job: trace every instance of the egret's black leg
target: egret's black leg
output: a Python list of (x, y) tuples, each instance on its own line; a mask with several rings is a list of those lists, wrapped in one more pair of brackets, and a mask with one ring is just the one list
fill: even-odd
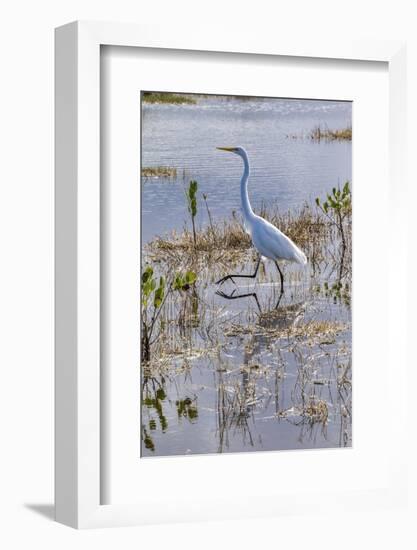
[(280, 303), (284, 293), (282, 290), (281, 292), (276, 305), (275, 308), (276, 309), (278, 309)]
[(236, 290), (232, 290), (234, 291), (229, 295), (217, 289), (216, 294), (224, 298), (229, 300), (242, 298), (247, 297), (254, 297), (254, 298), (256, 302), (260, 313), (262, 313), (259, 301), (256, 293), (235, 294)]
[(234, 274), (228, 275), (222, 278), (215, 283), (217, 284), (221, 284), (225, 282), (226, 280), (231, 279), (233, 283), (234, 282), (233, 278), (254, 278), (258, 275), (257, 274), (261, 260), (259, 256), (258, 262), (256, 266), (255, 272), (251, 275)]
[(281, 288), (281, 294), (283, 294), (284, 290), (284, 279), (283, 274), (281, 270), (277, 261), (275, 261), (275, 264), (278, 270), (280, 276)]

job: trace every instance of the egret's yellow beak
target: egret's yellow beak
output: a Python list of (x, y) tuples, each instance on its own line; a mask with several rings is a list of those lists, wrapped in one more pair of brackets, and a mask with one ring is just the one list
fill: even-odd
[(230, 152), (234, 152), (236, 151), (236, 147), (216, 147), (216, 149), (225, 151)]

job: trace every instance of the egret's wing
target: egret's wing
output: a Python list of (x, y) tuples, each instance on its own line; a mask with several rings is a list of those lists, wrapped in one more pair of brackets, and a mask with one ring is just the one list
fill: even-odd
[(252, 234), (253, 243), (258, 250), (265, 256), (272, 259), (282, 259), (299, 263), (305, 264), (307, 260), (305, 255), (288, 237), (272, 224), (262, 218), (258, 218), (255, 223)]

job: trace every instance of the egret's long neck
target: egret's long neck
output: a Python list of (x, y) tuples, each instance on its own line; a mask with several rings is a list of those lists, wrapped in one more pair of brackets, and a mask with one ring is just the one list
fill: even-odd
[(241, 199), (244, 219), (249, 225), (255, 216), (250, 203), (248, 193), (248, 180), (250, 172), (249, 162), (248, 158), (245, 153), (242, 157), (244, 164), (244, 170), (241, 181)]

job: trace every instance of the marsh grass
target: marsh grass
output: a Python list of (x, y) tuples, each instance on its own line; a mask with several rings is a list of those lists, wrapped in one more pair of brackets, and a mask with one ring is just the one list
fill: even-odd
[[(210, 339), (220, 324), (217, 317), (219, 310), (208, 303), (206, 295), (213, 282), (228, 270), (249, 265), (256, 260), (257, 255), (252, 247), (250, 237), (245, 232), (238, 216), (234, 215), (230, 220), (217, 222), (211, 220), (209, 225), (193, 232), (185, 228), (182, 232), (156, 238), (146, 246), (146, 256), (155, 267), (156, 272), (168, 273), (191, 268), (197, 275), (197, 285), (191, 289), (167, 300), (161, 315), (158, 336), (159, 341), (155, 346), (155, 359), (169, 357), (183, 350), (185, 356), (190, 353), (192, 346), (192, 331), (204, 332), (203, 339)], [(326, 277), (324, 283), (312, 285), (310, 293), (350, 307), (351, 231), (350, 221), (345, 225), (349, 250), (344, 259), (345, 270), (344, 275), (347, 280), (333, 279), (340, 276), (340, 262), (339, 243), (336, 229), (317, 208), (305, 205), (297, 211), (282, 213), (274, 206), (261, 208), (259, 213), (290, 236), (307, 254), (311, 267), (312, 277)], [(343, 324), (324, 319), (311, 320), (306, 323), (294, 324), (302, 309), (296, 302), (273, 309), (278, 298), (273, 287), (265, 314), (256, 310), (250, 323), (237, 322), (220, 326), (223, 336), (237, 336), (257, 333), (269, 338), (293, 340), (304, 339), (325, 345), (334, 342), (346, 328)], [(267, 284), (273, 276), (262, 263), (257, 281)], [(302, 281), (297, 276), (297, 271), (287, 270), (287, 284), (301, 285)], [(219, 348), (219, 341), (214, 341), (214, 348)]]
[(340, 129), (331, 129), (326, 126), (317, 125), (311, 130), (309, 134), (309, 138), (314, 141), (319, 141), (323, 140), (328, 141), (352, 141), (352, 127), (350, 126)]
[[(170, 312), (165, 321), (164, 335), (159, 342), (153, 360), (142, 368), (147, 380), (156, 379), (169, 388), (166, 395), (183, 395), (175, 400), (177, 411), (181, 401), (193, 405), (192, 415), (186, 419), (192, 423), (207, 412), (199, 412), (199, 391), (192, 395), (186, 381), (192, 382), (195, 365), (203, 365), (214, 376), (213, 385), (217, 396), (213, 413), (217, 424), (216, 433), (219, 452), (227, 451), (232, 440), (239, 434), (245, 446), (256, 447), (255, 421), (269, 406), (272, 398), (276, 403), (275, 418), (292, 424), (300, 430), (300, 439), (305, 438), (309, 441), (317, 437), (326, 438), (329, 419), (340, 418), (340, 445), (350, 445), (350, 421), (351, 375), (349, 351), (339, 342), (348, 327), (339, 321), (313, 318), (304, 320), (299, 307), (285, 306), (282, 312), (273, 311), (254, 317), (258, 321), (253, 325), (250, 312), (229, 315), (223, 318), (222, 309), (212, 303), (205, 303), (204, 298), (201, 303), (200, 327), (186, 322), (184, 330), (180, 330), (175, 320), (175, 304), (171, 304)], [(146, 405), (149, 419), (143, 433), (144, 446), (152, 453), (155, 449), (154, 435), (156, 426), (165, 433), (167, 429), (164, 410), (170, 407), (168, 398), (163, 402), (157, 397), (163, 395), (158, 384), (153, 386), (154, 396), (150, 395), (148, 383)], [(230, 351), (223, 355), (232, 343), (244, 349), (244, 365), (230, 358)], [(290, 356), (296, 359), (296, 379), (287, 378), (286, 367)], [(289, 402), (278, 397), (282, 383), (289, 386)], [(192, 304), (187, 300), (188, 316), (193, 318)], [(214, 324), (217, 329), (208, 337), (209, 327)], [(270, 359), (274, 349), (277, 355), (275, 360)]]
[[(205, 262), (238, 261), (239, 257), (252, 248), (251, 238), (244, 230), (241, 218), (234, 212), (231, 218), (227, 220), (215, 222), (210, 218), (210, 224), (197, 232), (195, 240), (193, 233), (185, 228), (181, 233), (173, 232), (170, 236), (156, 237), (148, 246), (148, 251), (155, 261), (166, 259), (179, 263), (184, 260), (191, 261), (192, 256), (199, 255)], [(335, 238), (333, 229), (323, 215), (315, 208), (306, 204), (298, 210), (281, 213), (276, 206), (267, 207), (263, 205), (257, 213), (269, 221), (292, 239), (299, 246), (304, 250), (311, 262), (317, 262), (324, 258), (325, 254), (324, 246), (331, 240)]]
[(304, 414), (308, 417), (310, 421), (314, 422), (318, 422), (322, 424), (326, 424), (328, 419), (329, 411), (327, 402), (321, 399), (317, 399), (313, 397), (310, 398), (303, 411)]
[[(217, 452), (228, 451), (238, 437), (244, 448), (259, 449), (255, 422), (284, 422), (294, 425), (300, 446), (304, 440), (314, 447), (314, 440), (327, 441), (329, 430), (333, 435), (337, 422), (339, 446), (351, 445), (351, 398), (350, 321), (348, 315), (340, 319), (336, 312), (350, 307), (351, 272), (346, 266), (343, 280), (339, 282), (340, 242), (337, 230), (316, 207), (307, 204), (297, 210), (283, 213), (273, 205), (261, 207), (258, 212), (292, 238), (306, 253), (309, 259), (309, 272), (290, 266), (285, 268), (287, 288), (283, 303), (276, 309), (276, 272), (270, 267), (262, 265), (256, 281), (250, 284), (259, 294), (262, 310), (258, 311), (255, 302), (248, 298), (238, 306), (215, 296), (214, 280), (236, 266), (250, 271), (252, 261), (256, 261), (256, 254), (237, 214), (226, 220), (216, 220), (209, 216), (208, 227), (196, 227), (196, 240), (189, 229), (156, 238), (145, 247), (145, 256), (161, 273), (174, 272), (178, 269), (191, 269), (197, 273), (196, 287), (169, 296), (161, 313), (159, 326), (160, 336), (155, 344), (151, 361), (142, 366), (142, 375), (147, 381), (142, 437), (143, 444), (148, 453), (156, 454), (158, 450), (158, 432), (167, 435), (170, 429), (177, 430), (179, 421), (184, 428), (189, 424), (210, 421), (216, 428)], [(346, 220), (347, 257), (351, 255), (351, 218)], [(212, 392), (214, 402), (209, 410), (202, 405), (206, 392)], [(207, 373), (201, 391), (194, 378), (202, 372)], [(157, 384), (150, 384), (149, 380), (159, 380), (167, 398)], [(352, 265), (345, 258), (345, 266)]]
[[(326, 345), (334, 343), (337, 335), (347, 329), (347, 326), (339, 322), (327, 320), (318, 320), (314, 319), (309, 321), (277, 328), (270, 324), (265, 326), (264, 318), (265, 314), (259, 317), (259, 322), (254, 325), (243, 326), (239, 324), (232, 324), (224, 330), (225, 336), (235, 336), (245, 334), (261, 333), (270, 338), (278, 339), (282, 338), (308, 341), (309, 345), (316, 344)], [(278, 318), (279, 309), (269, 313), (275, 313)]]
[(286, 138), (297, 139), (306, 139), (317, 142), (326, 141), (328, 142), (333, 141), (352, 141), (352, 128), (350, 125), (343, 128), (336, 129), (332, 129), (325, 125), (318, 124), (309, 131), (299, 134), (287, 134)]
[(196, 99), (192, 98), (187, 95), (183, 95), (175, 93), (163, 92), (143, 92), (142, 96), (142, 100), (144, 103), (173, 104), (188, 104), (192, 105), (197, 103)]
[[(215, 222), (211, 219), (209, 225), (193, 232), (185, 228), (182, 232), (156, 238), (146, 246), (146, 257), (155, 267), (157, 273), (170, 273), (184, 269), (192, 269), (197, 275), (197, 284), (192, 289), (168, 300), (161, 315), (159, 330), (162, 337), (157, 347), (157, 356), (166, 355), (167, 350), (175, 354), (175, 349), (189, 350), (191, 339), (190, 330), (208, 331), (203, 338), (218, 324), (217, 311), (206, 299), (214, 294), (215, 288), (210, 292), (211, 285), (226, 271), (243, 265), (248, 270), (248, 265), (255, 261), (257, 256), (237, 214), (227, 220)], [(336, 229), (317, 208), (305, 205), (298, 210), (282, 213), (274, 206), (261, 208), (259, 213), (284, 232), (306, 252), (310, 265), (312, 281), (325, 278), (321, 284), (312, 284), (309, 292), (313, 296), (319, 296), (350, 307), (351, 241), (351, 219), (346, 220), (347, 250), (343, 259), (344, 271), (342, 280), (339, 267), (341, 263), (339, 241)], [(273, 286), (266, 313), (256, 312), (250, 323), (239, 322), (222, 326), (223, 335), (251, 334), (260, 332), (265, 336), (295, 340), (303, 338), (313, 340), (323, 344), (334, 341), (346, 328), (343, 324), (324, 319), (311, 320), (307, 323), (297, 324), (292, 323), (300, 314), (300, 306), (294, 302), (273, 310), (273, 302), (278, 299)], [(273, 275), (262, 263), (257, 280), (267, 285)], [(287, 284), (303, 285), (295, 270), (287, 270)]]
[(177, 178), (177, 169), (173, 167), (161, 166), (155, 167), (145, 167), (141, 169), (141, 176), (144, 178)]

